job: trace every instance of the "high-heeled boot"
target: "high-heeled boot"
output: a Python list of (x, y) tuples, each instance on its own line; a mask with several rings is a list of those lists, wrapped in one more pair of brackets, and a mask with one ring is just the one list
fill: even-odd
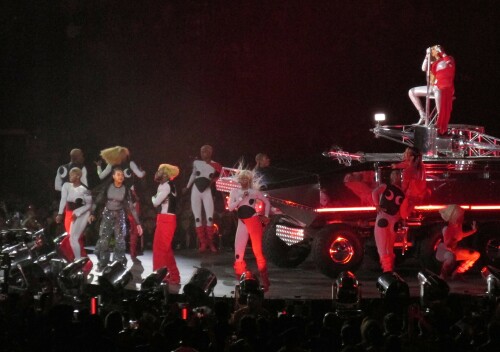
[(207, 236), (207, 244), (211, 252), (215, 253), (217, 252), (217, 248), (214, 243), (215, 229), (213, 225), (211, 225), (205, 227), (205, 231)]
[(201, 226), (202, 227), (196, 227), (195, 229), (199, 244), (199, 250), (197, 250), (201, 253), (205, 252), (207, 248), (207, 237), (205, 231), (205, 227)]

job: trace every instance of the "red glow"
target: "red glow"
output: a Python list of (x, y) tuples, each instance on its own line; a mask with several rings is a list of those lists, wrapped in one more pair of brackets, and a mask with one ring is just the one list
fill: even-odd
[(500, 205), (471, 205), (470, 208), (472, 210), (498, 210), (500, 209)]
[(367, 207), (338, 207), (320, 208), (316, 209), (316, 212), (320, 213), (327, 212), (360, 212), (375, 211), (376, 209), (375, 207), (371, 206)]
[[(376, 211), (376, 207), (368, 206), (366, 207), (336, 207), (320, 208), (314, 209), (318, 213), (343, 212), (365, 212)], [(500, 204), (484, 205), (469, 205), (463, 204), (459, 206), (465, 210), (500, 210)], [(428, 205), (423, 205), (415, 206), (415, 210), (424, 211), (434, 211), (446, 208), (448, 205), (437, 205), (430, 204)]]
[(90, 311), (91, 315), (96, 315), (97, 313), (97, 297), (92, 297), (90, 301)]
[(188, 318), (188, 309), (187, 307), (183, 307), (182, 310), (182, 318), (183, 320), (187, 320)]

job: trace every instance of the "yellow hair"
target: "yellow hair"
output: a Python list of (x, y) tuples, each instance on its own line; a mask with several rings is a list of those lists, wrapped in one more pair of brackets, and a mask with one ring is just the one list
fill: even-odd
[(162, 170), (165, 176), (166, 174), (169, 179), (173, 179), (179, 175), (180, 171), (178, 167), (173, 165), (167, 164), (160, 164), (158, 168), (158, 170)]
[(103, 159), (109, 164), (113, 166), (115, 166), (119, 165), (129, 157), (129, 151), (126, 147), (116, 146), (115, 147), (111, 147), (103, 150), (102, 149), (100, 154)]

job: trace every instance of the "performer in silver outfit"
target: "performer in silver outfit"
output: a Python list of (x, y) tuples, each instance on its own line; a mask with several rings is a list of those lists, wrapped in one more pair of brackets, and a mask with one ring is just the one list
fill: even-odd
[[(125, 255), (126, 246), (125, 239), (127, 228), (126, 222), (127, 212), (130, 212), (137, 224), (137, 231), (141, 236), (143, 231), (139, 219), (131, 201), (130, 189), (127, 188), (124, 183), (124, 173), (119, 167), (112, 170), (112, 182), (97, 196), (96, 204), (105, 204), (100, 225), (99, 236), (95, 249), (98, 260), (98, 269), (102, 270), (110, 261), (112, 246), (112, 240), (114, 236), (114, 242), (113, 261), (117, 260), (121, 262), (125, 265), (127, 261)], [(90, 221), (95, 220), (95, 213), (97, 208), (94, 208), (94, 214), (90, 216)]]

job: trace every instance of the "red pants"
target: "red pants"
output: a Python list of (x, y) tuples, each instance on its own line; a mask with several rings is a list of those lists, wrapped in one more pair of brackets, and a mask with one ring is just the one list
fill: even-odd
[(173, 239), (176, 227), (176, 216), (172, 214), (158, 214), (157, 217), (156, 227), (154, 235), (153, 248), (153, 270), (155, 271), (163, 267), (168, 268), (169, 278), (170, 283), (180, 283), (180, 275), (176, 263), (171, 244)]
[(262, 224), (258, 216), (254, 216), (247, 219), (238, 219), (238, 226), (235, 239), (235, 257), (234, 268), (236, 276), (239, 277), (242, 273), (246, 271), (246, 263), (244, 260), (244, 255), (249, 235), (250, 237), (253, 251), (259, 271), (266, 271), (267, 269), (266, 260), (263, 253), (262, 246), (263, 229)]
[(129, 213), (128, 218), (130, 226), (129, 233), (129, 246), (131, 258), (133, 259), (137, 257), (137, 244), (139, 236), (137, 228), (137, 224), (133, 216)]
[(447, 131), (452, 109), (454, 89), (453, 87), (446, 87), (440, 88), (441, 94), (441, 100), (438, 118), (436, 123), (440, 134), (445, 134)]

